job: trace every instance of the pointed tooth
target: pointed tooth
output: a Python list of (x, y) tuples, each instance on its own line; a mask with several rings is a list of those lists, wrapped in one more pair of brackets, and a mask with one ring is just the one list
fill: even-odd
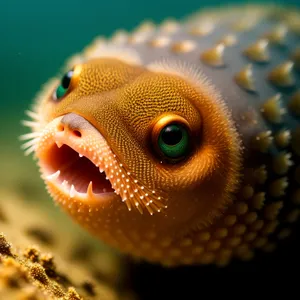
[(68, 181), (64, 180), (61, 185), (63, 188), (68, 189)]
[(100, 167), (99, 169), (100, 173), (103, 173), (105, 171)]
[(73, 184), (71, 186), (70, 193), (69, 194), (71, 198), (74, 198), (77, 192)]
[(92, 188), (92, 181), (90, 181), (90, 182), (87, 189), (87, 193), (88, 197), (94, 197), (94, 194)]
[(84, 156), (83, 155), (79, 153), (79, 156), (80, 158)]
[(46, 176), (46, 179), (49, 180), (55, 180), (59, 177), (60, 173), (60, 170), (58, 170), (58, 171), (48, 176)]
[(61, 148), (63, 145), (64, 144), (58, 141), (55, 141), (56, 144), (58, 148)]

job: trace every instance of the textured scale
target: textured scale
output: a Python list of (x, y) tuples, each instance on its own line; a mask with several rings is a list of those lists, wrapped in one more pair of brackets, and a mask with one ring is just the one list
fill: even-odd
[[(117, 31), (110, 40), (99, 37), (81, 53), (74, 56), (66, 64), (64, 70), (82, 64), (77, 86), (59, 104), (50, 101), (60, 77), (51, 80), (37, 97), (33, 124), (29, 124), (36, 134), (33, 145), (41, 167), (41, 173), (45, 176), (46, 149), (56, 136), (59, 124), (72, 124), (74, 118), (64, 119), (71, 113), (82, 117), (86, 125), (75, 127), (80, 131), (82, 141), (70, 142), (74, 149), (91, 160), (104, 171), (116, 193), (107, 200), (96, 199), (90, 184), (86, 194), (78, 197), (73, 185), (69, 194), (54, 181), (60, 174), (45, 180), (50, 194), (75, 220), (100, 239), (125, 253), (170, 266), (184, 264), (209, 264), (226, 265), (234, 258), (249, 260), (259, 251), (269, 252), (274, 250), (278, 241), (289, 236), (293, 225), (300, 217), (300, 47), (300, 13), (273, 6), (265, 7), (250, 6), (223, 10), (203, 11), (181, 21), (167, 20), (158, 26), (147, 21), (132, 33)], [(154, 119), (162, 113), (177, 113), (187, 119), (196, 135), (198, 151), (186, 162), (171, 166), (153, 156), (147, 133)], [(63, 137), (55, 143), (66, 143)], [(95, 127), (101, 134), (101, 138), (96, 134)]]

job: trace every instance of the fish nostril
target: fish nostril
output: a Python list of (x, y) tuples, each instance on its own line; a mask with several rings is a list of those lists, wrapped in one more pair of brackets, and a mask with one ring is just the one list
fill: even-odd
[(82, 117), (73, 113), (68, 113), (62, 118), (59, 125), (58, 126), (58, 130), (61, 131), (67, 131), (69, 135), (72, 135), (73, 137), (80, 138), (82, 137), (82, 131), (83, 131), (91, 126), (88, 121), (87, 121)]
[(57, 130), (61, 132), (63, 132), (65, 128), (64, 129), (64, 125), (60, 123), (57, 127)]
[(70, 128), (70, 126), (60, 123), (57, 127), (57, 131), (59, 132), (63, 132), (67, 130), (70, 134), (72, 134), (77, 137), (81, 138), (82, 136), (81, 132), (79, 130)]
[(82, 136), (81, 132), (77, 130), (73, 130), (73, 133), (75, 136), (80, 138)]

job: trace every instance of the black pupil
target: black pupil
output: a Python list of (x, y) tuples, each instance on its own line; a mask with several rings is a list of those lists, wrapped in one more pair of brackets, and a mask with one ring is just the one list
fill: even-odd
[(62, 79), (62, 83), (61, 81), (62, 86), (64, 89), (68, 89), (68, 88), (70, 84), (71, 79), (73, 75), (73, 70), (71, 70), (65, 74)]
[(170, 145), (175, 145), (179, 143), (181, 141), (182, 137), (182, 133), (181, 129), (178, 126), (172, 125), (171, 126), (167, 126), (164, 130), (162, 134), (162, 139), (165, 144)]

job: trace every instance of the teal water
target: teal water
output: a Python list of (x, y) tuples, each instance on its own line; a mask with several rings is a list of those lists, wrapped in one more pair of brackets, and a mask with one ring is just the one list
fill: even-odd
[[(181, 18), (202, 8), (238, 3), (242, 3), (246, 1), (233, 1), (229, 2), (217, 0), (186, 0), (182, 1), (174, 0), (153, 0), (149, 1), (127, 0), (104, 1), (94, 0), (77, 0), (69, 1), (53, 0), (49, 1), (31, 0), (1, 0), (0, 7), (0, 35), (1, 39), (0, 46), (0, 86), (1, 90), (0, 103), (0, 131), (1, 139), (0, 143), (2, 150), (13, 151), (20, 146), (16, 136), (25, 131), (20, 124), (20, 119), (24, 118), (24, 110), (28, 108), (40, 87), (47, 79), (55, 74), (69, 56), (79, 51), (98, 35), (110, 36), (117, 29), (131, 30), (145, 19), (161, 22), (165, 17)], [(291, 5), (300, 5), (300, 0), (288, 0), (286, 1), (272, 1), (272, 3), (283, 3)]]

